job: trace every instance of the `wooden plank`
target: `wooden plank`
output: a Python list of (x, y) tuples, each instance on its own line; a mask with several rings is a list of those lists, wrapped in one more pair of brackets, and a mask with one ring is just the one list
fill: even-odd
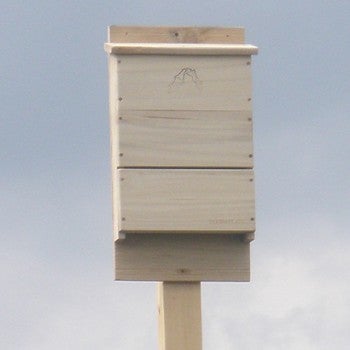
[(171, 44), (127, 43), (116, 44), (112, 43), (106, 43), (104, 47), (106, 52), (111, 54), (124, 55), (132, 54), (133, 55), (140, 55), (144, 54), (153, 55), (227, 55), (232, 56), (237, 55), (246, 56), (253, 55), (258, 53), (258, 48), (255, 46), (243, 44)]
[(244, 28), (231, 28), (209, 27), (153, 27), (131, 26), (110, 26), (108, 29), (108, 41), (112, 43), (139, 43), (143, 42), (148, 43), (223, 43), (244, 44)]
[(208, 234), (188, 234), (184, 235), (178, 234), (163, 235), (159, 234), (127, 234), (124, 240), (115, 241), (115, 280), (168, 281), (225, 281), (246, 282), (250, 280), (250, 244), (242, 242), (240, 235), (234, 235), (220, 234), (216, 235)]
[(120, 197), (119, 192), (119, 182), (116, 176), (119, 157), (118, 149), (117, 145), (119, 144), (118, 137), (119, 135), (116, 123), (116, 112), (117, 108), (116, 97), (118, 95), (117, 88), (117, 56), (110, 55), (108, 59), (109, 79), (109, 108), (110, 130), (110, 150), (111, 158), (112, 200), (113, 229), (114, 239), (119, 239), (118, 221), (119, 213), (119, 201)]
[(119, 116), (116, 120), (119, 143), (115, 145), (120, 155), (117, 159), (118, 167), (185, 167), (248, 168), (253, 168), (252, 115), (250, 111), (128, 111), (119, 111)]
[(185, 283), (177, 282), (164, 282), (158, 284), (159, 335), (159, 350), (202, 350), (201, 316), (201, 287), (200, 282)]
[(211, 232), (240, 233), (251, 232), (255, 231), (254, 212), (254, 195), (253, 172), (249, 170), (236, 170), (150, 169), (118, 169), (120, 184), (120, 203), (119, 232), (160, 232)]
[(251, 110), (251, 74), (250, 57), (246, 56), (164, 56), (142, 55), (128, 55), (118, 57), (118, 110), (125, 110)]

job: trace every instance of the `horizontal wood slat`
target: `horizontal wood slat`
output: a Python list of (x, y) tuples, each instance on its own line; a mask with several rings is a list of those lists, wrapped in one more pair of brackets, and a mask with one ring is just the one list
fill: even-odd
[(218, 57), (212, 56), (161, 56), (139, 55), (128, 55), (119, 57), (117, 66), (118, 76), (117, 96), (118, 110), (243, 110), (251, 110), (251, 69), (249, 56), (222, 56)]
[(250, 111), (132, 111), (120, 111), (115, 121), (119, 136), (116, 147), (118, 148), (118, 167), (187, 167), (240, 168), (253, 168), (252, 116)]
[(135, 55), (142, 55), (146, 54), (151, 55), (207, 55), (214, 56), (212, 55), (244, 56), (257, 54), (258, 48), (254, 46), (250, 45), (224, 44), (149, 44), (135, 43), (119, 44), (105, 43), (105, 50), (107, 53), (119, 55), (126, 55), (130, 54)]
[(127, 234), (126, 239), (117, 241), (115, 245), (115, 279), (120, 280), (169, 281), (227, 281), (246, 282), (250, 280), (250, 244), (242, 242), (239, 236), (235, 235), (167, 235), (151, 234), (147, 235), (133, 234)]
[(255, 228), (254, 219), (254, 195), (253, 172), (249, 170), (182, 170), (160, 169), (118, 169), (120, 197), (119, 232), (157, 232), (161, 233), (174, 232), (195, 232), (200, 233), (207, 232), (220, 233), (218, 232), (235, 233), (253, 232)]
[(244, 43), (244, 28), (232, 28), (210, 27), (156, 27), (134, 26), (110, 26), (108, 29), (108, 41), (112, 43), (195, 43), (229, 43), (240, 44)]

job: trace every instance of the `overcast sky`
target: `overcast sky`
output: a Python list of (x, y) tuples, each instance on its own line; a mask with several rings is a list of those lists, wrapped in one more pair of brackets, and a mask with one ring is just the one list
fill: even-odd
[(202, 294), (204, 350), (330, 350), (348, 350), (350, 345), (350, 235), (349, 166), (350, 144), (350, 1), (223, 1), (185, 0), (133, 1), (8, 1), (0, 0), (0, 235), (0, 348), (6, 350), (113, 350), (157, 349), (156, 283), (113, 282), (113, 263), (110, 184), (107, 57), (103, 49), (108, 25), (140, 25), (241, 26), (246, 28), (247, 42), (260, 48), (259, 55), (253, 57), (254, 87), (254, 130), (257, 206), (257, 238), (252, 244), (252, 283), (202, 283)]

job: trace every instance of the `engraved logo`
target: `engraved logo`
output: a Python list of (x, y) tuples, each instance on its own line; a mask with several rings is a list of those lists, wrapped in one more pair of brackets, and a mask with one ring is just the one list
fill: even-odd
[(194, 84), (199, 89), (201, 82), (198, 76), (196, 69), (188, 67), (185, 67), (180, 70), (173, 78), (172, 82), (169, 84), (169, 88), (171, 88), (178, 85), (182, 85), (186, 83)]

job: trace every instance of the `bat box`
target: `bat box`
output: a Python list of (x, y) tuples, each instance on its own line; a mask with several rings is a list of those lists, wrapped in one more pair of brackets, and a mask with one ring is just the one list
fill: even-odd
[(257, 47), (244, 43), (244, 30), (240, 28), (138, 27), (124, 27), (110, 26), (109, 39), (105, 46), (109, 60), (111, 142), (113, 198), (113, 221), (116, 255), (116, 279), (125, 280), (188, 281), (248, 281), (250, 274), (249, 243), (254, 238), (255, 224), (252, 123), (252, 92), (251, 55), (257, 54)]

